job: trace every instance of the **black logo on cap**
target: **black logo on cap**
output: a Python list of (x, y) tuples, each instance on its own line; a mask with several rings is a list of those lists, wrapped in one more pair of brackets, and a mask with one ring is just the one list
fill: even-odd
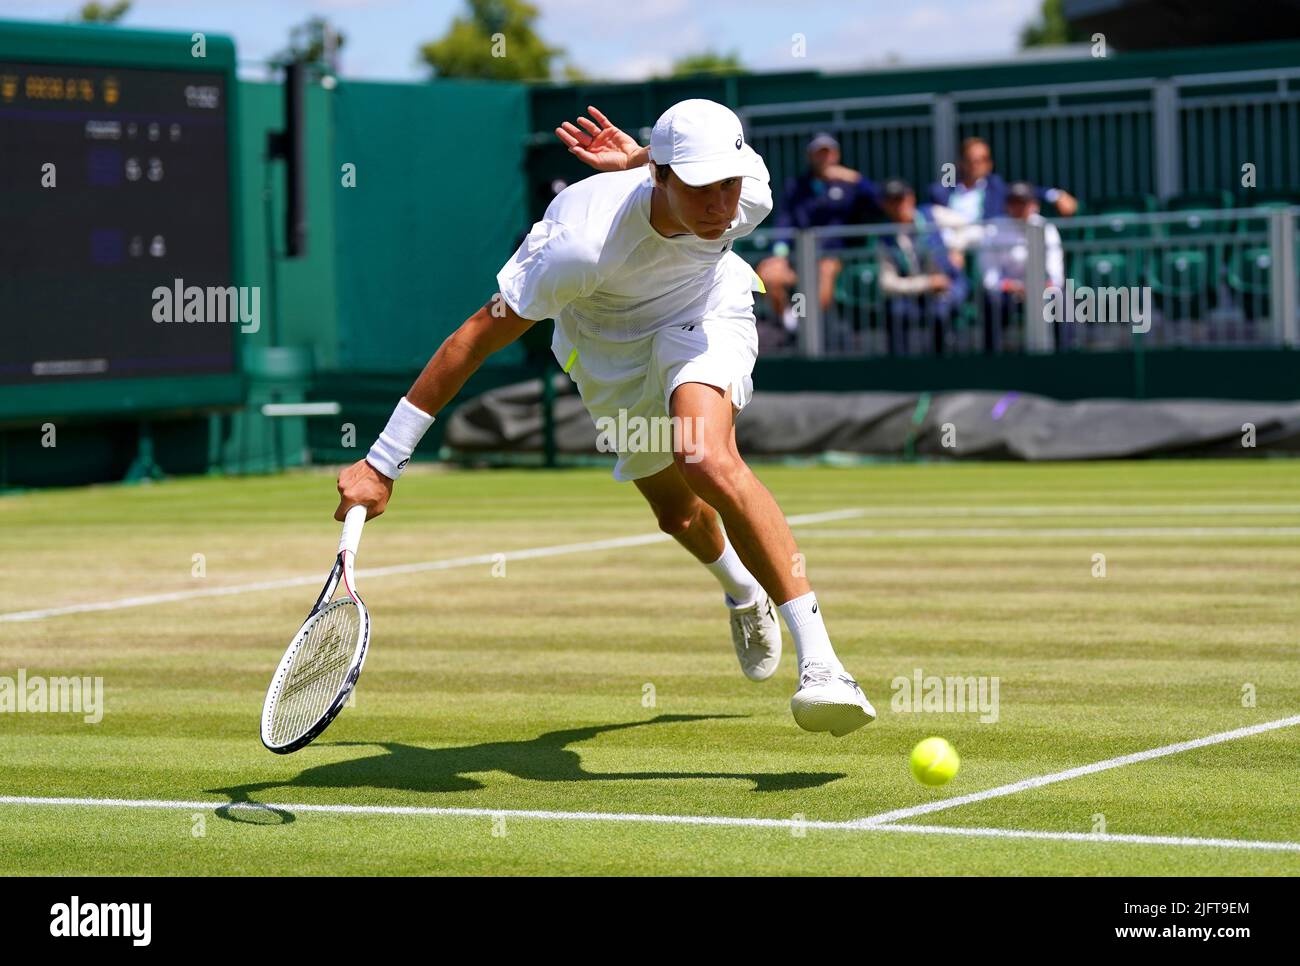
[(737, 137), (735, 144), (736, 150), (741, 150), (743, 143), (743, 135)]

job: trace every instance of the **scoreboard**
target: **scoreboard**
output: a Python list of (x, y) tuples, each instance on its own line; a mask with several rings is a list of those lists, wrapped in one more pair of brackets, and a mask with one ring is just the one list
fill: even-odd
[[(184, 313), (175, 295), (214, 292), (239, 308), (233, 94), (235, 87), (233, 46), (219, 38), (133, 32), (113, 29), (0, 23), (0, 421), (73, 414), (185, 411), (239, 402), (241, 391), (237, 353), (239, 337), (259, 324), (256, 314)], [(243, 308), (261, 308), (245, 291)], [(200, 307), (215, 303), (200, 296)]]

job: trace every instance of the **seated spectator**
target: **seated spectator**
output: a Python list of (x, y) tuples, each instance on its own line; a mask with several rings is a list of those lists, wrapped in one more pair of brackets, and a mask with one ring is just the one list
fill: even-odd
[[(994, 219), (988, 224), (980, 256), (984, 294), (984, 352), (1002, 351), (1006, 322), (1021, 320), (1030, 294), (1025, 291), (1026, 266), (1028, 253), (1026, 226), (1030, 224), (1042, 225), (1044, 229), (1047, 287), (1064, 288), (1064, 255), (1059, 231), (1039, 214), (1038, 193), (1031, 183), (1020, 181), (1010, 185), (1006, 197), (1007, 216)], [(1041, 293), (1035, 293), (1033, 308), (1041, 312)]]
[[(970, 137), (962, 142), (958, 167), (959, 179), (955, 186), (949, 187), (940, 182), (933, 183), (928, 191), (932, 203), (949, 207), (968, 222), (977, 222), (1007, 215), (1008, 188), (1006, 182), (995, 172), (990, 148), (982, 138)], [(1054, 205), (1057, 214), (1063, 217), (1071, 217), (1077, 212), (1078, 204), (1074, 196), (1060, 188), (1042, 188), (1035, 191), (1039, 203)], [(954, 248), (954, 241), (949, 237), (949, 246)]]
[[(973, 223), (957, 212), (942, 204), (926, 203), (918, 209), (924, 212), (924, 216), (939, 229), (949, 258), (953, 265), (960, 269), (964, 268), (967, 249), (979, 246), (983, 239), (985, 229), (980, 223)], [(891, 179), (899, 181), (910, 191), (911, 187), (902, 179)], [(881, 208), (885, 211), (882, 195)]]
[(951, 213), (939, 206), (917, 205), (915, 191), (902, 179), (890, 179), (883, 187), (883, 208), (890, 222), (913, 229), (882, 237), (879, 252), (880, 265), (879, 286), (885, 297), (885, 319), (890, 355), (907, 354), (907, 332), (921, 322), (931, 328), (933, 349), (937, 356), (943, 353), (946, 329), (969, 293), (969, 285), (961, 269), (950, 256), (940, 232), (944, 220), (952, 224)]
[[(800, 229), (883, 220), (876, 185), (860, 173), (842, 165), (839, 144), (831, 135), (823, 133), (814, 137), (807, 146), (808, 169), (798, 176), (789, 179), (774, 225), (778, 229)], [(797, 327), (797, 319), (790, 305), (789, 292), (798, 279), (790, 259), (793, 234), (780, 238), (774, 246), (772, 255), (762, 260), (755, 269), (767, 291), (767, 297), (775, 318), (781, 321), (786, 331), (793, 334)], [(828, 253), (844, 248), (845, 239), (829, 238), (820, 242), (821, 256), (818, 261), (818, 299), (823, 313), (829, 309), (833, 301), (836, 282), (843, 265), (839, 257)]]

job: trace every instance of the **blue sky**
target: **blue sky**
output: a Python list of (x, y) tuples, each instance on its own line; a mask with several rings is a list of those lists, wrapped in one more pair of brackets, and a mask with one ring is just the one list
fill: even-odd
[[(749, 68), (764, 71), (809, 69), (848, 70), (868, 68), (894, 61), (904, 64), (999, 58), (1014, 53), (1019, 27), (1037, 14), (1038, 0), (800, 0), (532, 0), (541, 9), (540, 32), (549, 42), (566, 48), (570, 57), (593, 77), (637, 80), (666, 67), (675, 57), (703, 49), (736, 50)], [(144, 28), (198, 30), (233, 35), (248, 73), (257, 76), (256, 64), (282, 48), (291, 26), (316, 13), (327, 17), (347, 35), (342, 67), (345, 77), (415, 80), (428, 76), (415, 60), (418, 44), (440, 36), (465, 3), (459, 0), (136, 0), (123, 25)], [(80, 5), (80, 0), (0, 0), (0, 19), (63, 21)], [(806, 57), (793, 57), (791, 36), (797, 32), (806, 36)]]

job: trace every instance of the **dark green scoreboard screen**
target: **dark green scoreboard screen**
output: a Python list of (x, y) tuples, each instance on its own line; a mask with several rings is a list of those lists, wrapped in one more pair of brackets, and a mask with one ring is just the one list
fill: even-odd
[[(101, 31), (100, 64), (0, 58), (0, 417), (64, 411), (84, 412), (185, 407), (228, 401), (237, 372), (238, 318), (185, 318), (174, 293), (224, 291), (237, 284), (233, 263), (231, 109), (233, 70), (195, 60), (195, 70), (111, 65), (112, 35)], [(159, 288), (168, 290), (170, 317), (161, 316)], [(184, 56), (183, 49), (168, 52), (173, 60)]]

